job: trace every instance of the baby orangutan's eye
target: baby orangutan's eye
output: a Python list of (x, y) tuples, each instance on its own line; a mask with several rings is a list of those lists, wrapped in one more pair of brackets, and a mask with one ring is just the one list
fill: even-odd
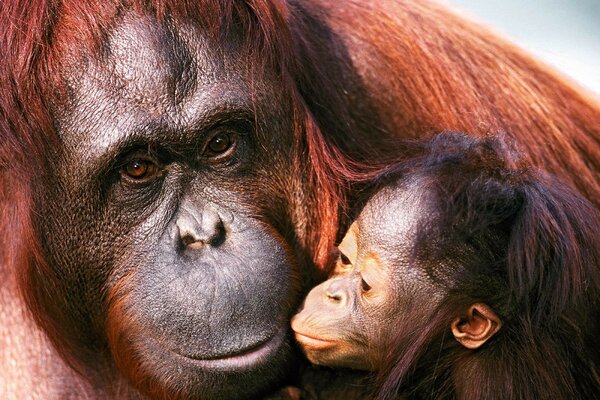
[(370, 290), (371, 290), (371, 286), (365, 281), (362, 275), (361, 276), (361, 289), (364, 294)]
[(352, 264), (348, 257), (346, 255), (341, 252), (340, 253), (340, 260), (343, 265), (347, 266)]

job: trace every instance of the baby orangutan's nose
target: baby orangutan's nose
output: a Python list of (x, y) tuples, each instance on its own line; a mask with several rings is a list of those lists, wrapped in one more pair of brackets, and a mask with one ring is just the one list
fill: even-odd
[(325, 292), (326, 302), (330, 303), (334, 303), (338, 304), (342, 306), (346, 304), (347, 296), (347, 289), (344, 280), (340, 279), (332, 279), (327, 285)]

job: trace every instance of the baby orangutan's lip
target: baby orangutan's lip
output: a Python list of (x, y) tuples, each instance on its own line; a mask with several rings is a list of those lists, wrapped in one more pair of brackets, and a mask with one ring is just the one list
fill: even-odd
[(310, 347), (312, 349), (316, 349), (321, 350), (331, 348), (336, 346), (336, 342), (334, 341), (322, 339), (317, 338), (296, 332), (295, 333), (295, 337), (297, 341), (301, 344), (306, 347)]

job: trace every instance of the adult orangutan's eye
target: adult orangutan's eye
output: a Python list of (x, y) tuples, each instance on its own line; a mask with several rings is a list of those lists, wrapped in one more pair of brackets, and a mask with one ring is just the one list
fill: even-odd
[(145, 182), (150, 180), (156, 177), (160, 174), (160, 169), (157, 164), (150, 160), (141, 158), (130, 161), (124, 164), (121, 170), (121, 176), (126, 179), (137, 182)]
[(219, 132), (211, 138), (206, 147), (205, 151), (209, 157), (218, 157), (222, 156), (227, 153), (235, 147), (236, 135), (234, 132)]

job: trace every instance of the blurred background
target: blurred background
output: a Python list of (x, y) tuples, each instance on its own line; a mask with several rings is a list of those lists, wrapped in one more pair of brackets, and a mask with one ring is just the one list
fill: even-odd
[(508, 38), (547, 63), (555, 67), (596, 94), (600, 94), (600, 0), (440, 0), (470, 18), (484, 23), (503, 36)]

